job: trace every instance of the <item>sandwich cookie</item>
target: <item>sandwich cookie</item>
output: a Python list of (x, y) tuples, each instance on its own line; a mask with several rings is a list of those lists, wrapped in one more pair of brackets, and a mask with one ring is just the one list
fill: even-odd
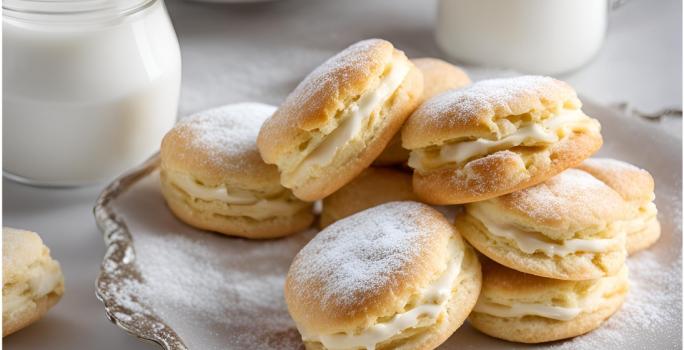
[(462, 324), (477, 300), (481, 283), (481, 269), (475, 252), (463, 241), (458, 233), (438, 211), (426, 205), (409, 201), (387, 203), (366, 210), (338, 221), (324, 229), (301, 250), (295, 258), (286, 277), (285, 297), (289, 311), (297, 326), (307, 349), (434, 349), (443, 342)]
[[(411, 60), (414, 64), (423, 74), (423, 93), (419, 103), (422, 103), (439, 94), (450, 89), (454, 89), (469, 85), (471, 81), (467, 74), (460, 68), (437, 58), (419, 58)], [(409, 151), (401, 146), (401, 133), (397, 133), (380, 155), (374, 162), (375, 165), (385, 166), (390, 165), (403, 164), (407, 162), (409, 157)]]
[(277, 165), (281, 174), (281, 183), (301, 199), (311, 201), (323, 198), (349, 182), (373, 162), (400, 128), (408, 116), (417, 107), (423, 88), (422, 74), (401, 51), (397, 50), (387, 40), (371, 39), (356, 43), (334, 56), (310, 73), (287, 98), (270, 119), (265, 122), (259, 134), (258, 147), (265, 162)]
[(539, 185), (496, 198), (465, 205), (465, 210), (457, 215), (455, 224), (461, 234), (479, 251), (496, 262), (519, 271), (544, 277), (565, 280), (581, 280), (594, 279), (614, 274), (621, 268), (625, 260), (625, 235), (621, 221), (630, 216), (633, 209), (614, 190), (588, 173), (575, 169), (569, 169)]
[(320, 227), (323, 228), (338, 220), (358, 212), (386, 202), (411, 200), (418, 201), (417, 196), (412, 192), (411, 175), (401, 171), (388, 168), (376, 168), (372, 167), (365, 170), (351, 182), (327, 197), (323, 199), (323, 208), (320, 217)]
[(414, 169), (414, 190), (423, 200), (432, 204), (460, 204), (488, 199), (528, 187), (544, 181), (567, 168), (577, 165), (597, 151), (602, 144), (599, 122), (584, 113), (574, 90), (566, 83), (548, 77), (524, 76), (513, 78), (481, 81), (464, 88), (443, 93), (421, 105), (407, 121), (402, 131), (403, 147), (410, 150), (409, 166)]
[(472, 326), (484, 333), (494, 337), (510, 341), (526, 343), (537, 343), (564, 339), (584, 334), (597, 328), (621, 307), (628, 291), (627, 267), (623, 266), (615, 275), (581, 281), (563, 281), (525, 274), (484, 259), (482, 291), (475, 307), (468, 319)]
[(5, 227), (2, 234), (3, 254), (2, 321), (3, 337), (15, 332), (39, 320), (53, 306), (60, 300), (64, 292), (64, 280), (59, 263), (51, 258), (49, 249), (43, 243), (37, 233)]
[(625, 162), (617, 160), (604, 158), (592, 158), (583, 162), (578, 168), (591, 174), (612, 188), (634, 207), (634, 215), (623, 222), (623, 228), (626, 233), (626, 246), (628, 254), (647, 248), (656, 242), (660, 236), (661, 232), (660, 224), (657, 217), (657, 209), (655, 204), (654, 181), (652, 177), (647, 171)]
[(281, 186), (277, 168), (262, 161), (256, 146), (256, 140), (261, 124), (275, 111), (275, 107), (256, 103), (241, 103), (221, 107), (202, 112), (181, 120), (163, 139), (161, 149), (161, 182), (162, 192), (170, 209), (179, 219), (192, 226), (229, 235), (258, 239), (279, 237), (297, 232), (308, 227), (313, 222), (312, 204), (299, 200), (287, 189)]

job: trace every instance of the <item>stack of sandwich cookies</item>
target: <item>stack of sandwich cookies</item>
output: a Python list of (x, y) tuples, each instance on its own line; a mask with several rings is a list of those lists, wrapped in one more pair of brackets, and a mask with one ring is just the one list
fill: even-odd
[(489, 335), (511, 341), (530, 343), (546, 342), (577, 336), (596, 329), (621, 307), (628, 289), (627, 269), (625, 264), (627, 223), (638, 219), (645, 223), (649, 221), (650, 216), (640, 216), (639, 208), (647, 207), (653, 197), (652, 179), (644, 172), (621, 162), (612, 164), (604, 160), (588, 160), (576, 169), (569, 169), (540, 184), (502, 196), (464, 205), (464, 211), (457, 215), (455, 225), (467, 240), (483, 254), (483, 288), (477, 304), (469, 318), (470, 323), (477, 329)]
[(320, 216), (320, 227), (323, 228), (338, 220), (363, 210), (388, 202), (397, 201), (418, 200), (412, 190), (411, 175), (399, 170), (388, 168), (371, 167), (365, 170), (351, 182), (327, 197), (323, 199), (323, 207)]
[(549, 278), (568, 280), (579, 280), (594, 279), (615, 274), (621, 269), (626, 257), (625, 244), (625, 235), (621, 221), (630, 217), (632, 208), (611, 188), (588, 173), (577, 169), (569, 169), (543, 183), (511, 194), (465, 205), (465, 210), (456, 217), (455, 225), (464, 237), (479, 251), (493, 260), (510, 268), (527, 273)]
[[(463, 70), (451, 64), (439, 59), (433, 58), (419, 58), (411, 60), (418, 69), (422, 72), (423, 78), (423, 93), (420, 99), (421, 104), (435, 96), (450, 89), (456, 89), (470, 84), (471, 80)], [(401, 135), (399, 132), (390, 142), (380, 155), (374, 162), (374, 164), (383, 166), (390, 165), (405, 164), (409, 158), (409, 151), (401, 146)]]
[(242, 103), (222, 107), (202, 112), (182, 120), (163, 139), (161, 150), (161, 176), (162, 192), (172, 212), (181, 220), (195, 227), (225, 234), (251, 238), (271, 238), (291, 234), (307, 228), (313, 221), (312, 205), (297, 198), (280, 184), (280, 178), (276, 167), (263, 162), (256, 146), (256, 139), (262, 123), (275, 112), (275, 107), (256, 103)]
[[(463, 71), (441, 60), (426, 58), (411, 60), (385, 40), (371, 39), (353, 44), (311, 72), (278, 108), (256, 103), (231, 105), (203, 112), (181, 121), (163, 140), (161, 151), (162, 192), (173, 214), (194, 227), (249, 238), (270, 238), (291, 234), (309, 227), (314, 219), (311, 202), (324, 199), (319, 225), (323, 228), (296, 256), (285, 279), (286, 304), (307, 349), (436, 349), (469, 318), (473, 326), (486, 334), (511, 341), (534, 343), (573, 337), (595, 329), (621, 307), (628, 289), (626, 255), (654, 244), (661, 233), (654, 201), (654, 181), (648, 172), (614, 159), (587, 159), (602, 146), (599, 122), (583, 113), (577, 94), (568, 84), (548, 77), (529, 76), (472, 83)], [(461, 204), (453, 226), (437, 210), (417, 200), (436, 205)], [(412, 175), (393, 169), (368, 166), (406, 164), (414, 170)], [(484, 275), (476, 253), (468, 244), (479, 250), (485, 262)]]
[(447, 339), (463, 322), (474, 306), (480, 291), (481, 279), (480, 265), (474, 252), (441, 214), (429, 206), (415, 202), (391, 202), (361, 212), (336, 222), (324, 229), (300, 251), (293, 261), (286, 279), (285, 296), (289, 311), (301, 333), (306, 349), (433, 349)]
[(475, 307), (468, 320), (476, 329), (494, 337), (516, 342), (535, 343), (557, 340), (572, 337), (586, 333), (599, 327), (601, 323), (617, 311), (625, 299), (628, 289), (627, 269), (624, 265), (616, 274), (591, 280), (573, 281), (552, 279), (526, 274), (504, 267), (485, 258), (482, 262), (483, 268), (483, 281), (481, 294)]
[(602, 143), (599, 123), (584, 113), (574, 90), (566, 83), (548, 77), (524, 76), (515, 78), (480, 81), (467, 87), (438, 95), (420, 106), (407, 121), (402, 131), (403, 147), (411, 150), (409, 164), (414, 170), (414, 191), (425, 201), (432, 204), (459, 204), (488, 199), (528, 187), (544, 181), (570, 167), (577, 165), (597, 151)]
[(657, 215), (657, 209), (655, 204), (654, 181), (651, 175), (646, 171), (628, 163), (613, 159), (599, 158), (593, 158), (585, 161), (577, 167), (589, 173), (610, 187), (623, 197), (634, 209), (633, 215), (623, 222), (623, 229), (626, 233), (626, 246), (628, 254), (647, 248), (656, 242), (660, 236), (661, 230)]
[(356, 43), (331, 58), (308, 75), (286, 99), (270, 119), (265, 122), (259, 134), (258, 146), (265, 163), (276, 164), (281, 174), (281, 183), (301, 199), (311, 201), (323, 198), (349, 182), (372, 163), (398, 131), (408, 116), (418, 105), (423, 89), (422, 74), (401, 51), (395, 49), (390, 42), (378, 39), (371, 39)]
[(60, 300), (64, 292), (64, 279), (59, 263), (51, 258), (49, 249), (44, 245), (37, 233), (5, 227), (2, 234), (3, 248), (2, 328), (3, 337), (39, 320), (46, 312)]

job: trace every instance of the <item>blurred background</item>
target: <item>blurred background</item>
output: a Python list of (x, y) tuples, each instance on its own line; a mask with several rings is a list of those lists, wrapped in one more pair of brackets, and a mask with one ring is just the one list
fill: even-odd
[[(372, 37), (386, 38), (410, 57), (439, 57), (464, 66), (474, 79), (528, 72), (524, 69), (505, 67), (485, 67), (458, 58), (439, 47), (434, 37), (439, 7), (437, 0), (351, 1), (291, 0), (238, 4), (205, 3), (181, 0), (167, 0), (166, 5), (180, 44), (182, 60), (182, 79), (178, 116), (182, 117), (197, 111), (224, 104), (243, 101), (255, 101), (278, 104), (308, 72), (332, 55), (356, 41)], [(94, 285), (105, 246), (91, 214), (92, 205), (103, 185), (69, 190), (43, 189), (20, 185), (3, 178), (4, 225), (44, 232), (43, 238), (61, 264), (66, 276), (66, 293), (63, 300), (38, 323), (3, 340), (8, 349), (152, 349), (156, 346), (138, 341), (106, 320), (102, 305), (94, 296)], [(633, 0), (606, 14), (605, 40), (598, 40), (597, 51), (578, 67), (554, 75), (574, 86), (584, 99), (652, 115), (667, 109), (682, 109), (682, 2), (678, 0)], [(668, 132), (681, 137), (681, 117), (666, 117), (658, 121)], [(536, 22), (538, 13), (523, 11), (520, 15)], [(569, 44), (560, 40), (557, 47), (567, 49)], [(629, 113), (625, 118), (639, 118)]]
[[(314, 67), (341, 49), (360, 39), (374, 37), (387, 39), (411, 57), (431, 56), (447, 59), (455, 64), (463, 63), (453, 59), (437, 46), (435, 34), (438, 1), (336, 1), (290, 0), (248, 4), (211, 4), (172, 0), (166, 3), (180, 41), (183, 63), (183, 80), (180, 107), (180, 116), (218, 104), (248, 100), (257, 100), (276, 104)], [(682, 93), (682, 2), (677, 0), (632, 0), (608, 14), (606, 37), (598, 52), (584, 65), (568, 73), (554, 75), (572, 84), (583, 96), (604, 104), (627, 103), (641, 111), (651, 113), (666, 107), (681, 107)], [(471, 64), (466, 66), (475, 79), (482, 77), (482, 72)], [(563, 47), (565, 43), (559, 41), (558, 46)]]

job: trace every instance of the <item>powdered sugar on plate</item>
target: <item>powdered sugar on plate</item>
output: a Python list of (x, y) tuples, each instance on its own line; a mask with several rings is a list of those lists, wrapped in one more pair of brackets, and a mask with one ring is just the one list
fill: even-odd
[[(292, 259), (316, 232), (312, 231), (277, 240), (249, 241), (203, 232), (182, 224), (171, 215), (159, 192), (158, 172), (141, 175), (132, 187), (119, 194), (115, 193), (109, 206), (116, 212), (131, 234), (133, 240), (122, 238), (108, 241), (108, 256), (117, 247), (131, 246), (133, 250), (120, 249), (118, 261), (105, 260), (102, 273), (111, 283), (98, 285), (99, 293), (108, 295), (107, 309), (119, 325), (140, 336), (152, 333), (159, 337), (168, 337), (172, 332), (178, 335), (189, 349), (302, 349), (300, 337), (286, 310), (282, 294), (285, 274)], [(532, 346), (501, 341), (479, 333), (466, 323), (442, 345), (440, 349), (601, 349), (660, 349), (681, 348), (681, 185), (681, 149), (672, 146), (677, 143), (650, 125), (641, 123), (625, 123), (623, 119), (600, 107), (588, 105), (585, 109), (589, 115), (597, 116), (605, 127), (603, 156), (612, 157), (642, 166), (651, 172), (656, 182), (656, 197), (663, 234), (654, 246), (629, 258), (631, 289), (624, 306), (599, 329), (570, 340)], [(648, 142), (631, 137), (636, 134), (648, 135)], [(183, 349), (169, 341), (168, 349)], [(153, 318), (157, 321), (150, 323), (139, 323)], [(148, 333), (140, 333), (140, 324)], [(127, 273), (133, 269), (140, 274)]]
[[(661, 331), (681, 318), (682, 301), (681, 296), (681, 261), (675, 261), (673, 265), (665, 263), (655, 252), (647, 250), (636, 254), (628, 260), (630, 287), (629, 293), (622, 308), (599, 328), (588, 335), (579, 337), (554, 345), (551, 349), (566, 350), (615, 349), (626, 347), (627, 334), (638, 334), (644, 343), (656, 344), (665, 340), (672, 345), (681, 341), (681, 328), (679, 335)], [(662, 337), (672, 337), (669, 339), (662, 339)]]
[[(128, 229), (133, 232), (134, 262), (140, 275), (138, 279), (123, 278), (109, 285), (108, 293), (115, 296), (126, 312), (120, 311), (112, 315), (123, 322), (155, 316), (175, 331), (189, 349), (295, 349), (301, 346), (300, 337), (286, 309), (283, 293), (285, 275), (293, 257), (316, 231), (303, 232), (283, 239), (258, 241), (234, 238), (196, 230), (181, 223), (172, 216), (166, 207), (159, 191), (158, 171), (141, 181), (117, 202), (115, 208), (124, 213)], [(102, 268), (110, 274), (116, 274), (120, 267), (107, 264)], [(147, 327), (160, 327), (153, 321)]]
[[(229, 348), (240, 349), (269, 347), (269, 343), (277, 343), (286, 348), (296, 348), (299, 344), (299, 336), (286, 310), (283, 294), (284, 276), (291, 257), (308, 238), (307, 233), (293, 239), (259, 243), (240, 239), (230, 239), (230, 244), (215, 245), (186, 236), (148, 236), (139, 244), (144, 246), (144, 255), (140, 259), (140, 264), (146, 264), (143, 274), (145, 282), (140, 291), (154, 310), (158, 311), (160, 317), (172, 323), (181, 323), (193, 328), (199, 334), (219, 339), (226, 334), (234, 335), (227, 340), (222, 340), (223, 344), (217, 343), (214, 348), (219, 349)], [(193, 337), (185, 337), (188, 347), (192, 349), (207, 348), (192, 341)]]

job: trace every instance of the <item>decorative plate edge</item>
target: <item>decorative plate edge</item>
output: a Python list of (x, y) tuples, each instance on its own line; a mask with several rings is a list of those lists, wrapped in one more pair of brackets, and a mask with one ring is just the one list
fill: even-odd
[(142, 164), (117, 178), (102, 191), (93, 209), (93, 213), (98, 227), (102, 233), (106, 247), (106, 251), (101, 266), (100, 273), (96, 281), (96, 296), (104, 304), (106, 317), (113, 323), (127, 332), (143, 340), (154, 342), (166, 350), (187, 350), (186, 346), (176, 332), (166, 324), (147, 306), (139, 302), (137, 296), (128, 289), (122, 290), (121, 285), (133, 286), (140, 285), (143, 279), (135, 264), (135, 251), (132, 237), (125, 222), (109, 205), (115, 199), (139, 180), (150, 174), (158, 168), (160, 162), (159, 153), (156, 153)]

